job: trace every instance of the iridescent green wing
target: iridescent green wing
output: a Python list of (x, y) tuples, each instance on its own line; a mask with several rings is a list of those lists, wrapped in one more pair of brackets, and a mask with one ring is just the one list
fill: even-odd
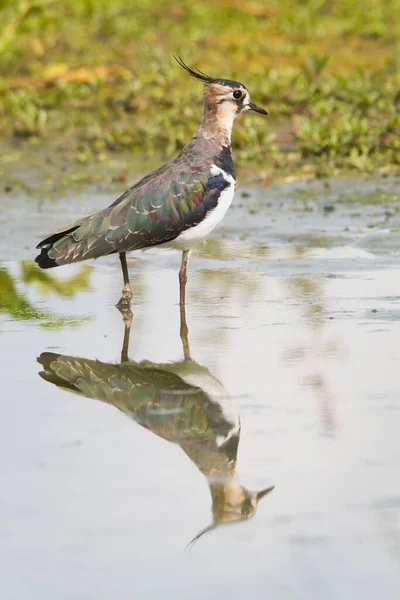
[(208, 211), (213, 210), (217, 205), (221, 192), (228, 184), (222, 175), (213, 176), (210, 171), (199, 173), (180, 172), (174, 173), (173, 179), (168, 179), (162, 175), (138, 187), (134, 188), (119, 202), (110, 207), (108, 217), (110, 221), (110, 231), (106, 234), (105, 238), (108, 243), (112, 244), (116, 251), (127, 250), (134, 250), (165, 243), (174, 239), (185, 230), (198, 224), (204, 219)]
[(210, 211), (216, 207), (221, 193), (229, 184), (221, 174), (213, 175), (210, 170), (187, 171), (169, 168), (160, 170), (142, 180), (124, 194), (108, 208), (75, 223), (41, 242), (38, 247), (43, 249), (37, 260), (40, 266), (54, 266), (102, 256), (117, 252), (125, 252), (158, 245), (174, 240), (182, 232), (200, 223)]

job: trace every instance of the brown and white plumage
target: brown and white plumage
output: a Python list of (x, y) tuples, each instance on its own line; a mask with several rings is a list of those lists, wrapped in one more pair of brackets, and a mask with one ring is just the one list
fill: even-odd
[(37, 246), (41, 251), (35, 260), (41, 268), (50, 268), (79, 261), (96, 258), (119, 252), (122, 265), (125, 285), (123, 296), (128, 301), (132, 295), (126, 264), (126, 252), (157, 246), (176, 247), (184, 252), (180, 275), (181, 287), (181, 304), (184, 300), (187, 260), (191, 249), (208, 235), (224, 216), (232, 201), (235, 187), (235, 173), (231, 151), (231, 130), (235, 117), (243, 111), (251, 110), (264, 114), (268, 113), (251, 101), (247, 88), (239, 82), (225, 79), (215, 79), (187, 67), (180, 58), (176, 60), (191, 75), (204, 83), (204, 107), (203, 116), (198, 130), (176, 159), (151, 173), (134, 185), (108, 207), (92, 215), (77, 221), (42, 240)]

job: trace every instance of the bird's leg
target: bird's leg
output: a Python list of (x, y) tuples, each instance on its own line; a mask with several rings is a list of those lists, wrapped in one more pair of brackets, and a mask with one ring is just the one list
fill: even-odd
[(192, 250), (188, 249), (183, 251), (181, 267), (179, 272), (180, 292), (180, 335), (182, 342), (185, 360), (191, 360), (190, 348), (189, 346), (188, 333), (189, 333), (186, 321), (185, 300), (185, 292), (187, 280), (187, 267), (191, 251)]
[(190, 249), (185, 249), (182, 254), (182, 258), (181, 267), (179, 272), (180, 292), (180, 304), (181, 306), (185, 304), (185, 291), (187, 280), (187, 267), (189, 260), (189, 258), (191, 251)]
[(189, 340), (188, 336), (189, 332), (186, 320), (185, 304), (181, 302), (180, 307), (180, 335), (182, 343), (185, 361), (190, 361), (192, 360), (190, 351)]
[(126, 299), (131, 300), (133, 295), (132, 290), (130, 283), (128, 270), (126, 256), (126, 251), (119, 254), (123, 275), (124, 287), (122, 293), (122, 298)]
[(130, 307), (130, 302), (133, 295), (132, 290), (130, 283), (128, 270), (126, 258), (126, 252), (119, 253), (122, 270), (124, 283), (124, 287), (122, 291), (122, 296), (117, 305), (118, 309), (125, 309)]

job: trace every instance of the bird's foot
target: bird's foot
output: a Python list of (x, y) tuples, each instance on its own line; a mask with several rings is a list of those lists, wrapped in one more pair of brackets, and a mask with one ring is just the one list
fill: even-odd
[(119, 308), (130, 308), (131, 302), (131, 300), (133, 296), (132, 289), (129, 283), (124, 285), (124, 287), (122, 291), (122, 295), (119, 301), (116, 306)]
[(130, 283), (125, 283), (124, 287), (122, 291), (122, 296), (120, 301), (125, 299), (130, 301), (132, 299), (133, 295), (132, 289)]
[(127, 297), (123, 295), (122, 295), (120, 299), (116, 305), (117, 308), (130, 308), (131, 304), (131, 297)]
[(132, 290), (129, 283), (124, 286), (121, 297), (116, 306), (122, 315), (124, 321), (127, 325), (131, 324), (133, 316), (131, 309)]

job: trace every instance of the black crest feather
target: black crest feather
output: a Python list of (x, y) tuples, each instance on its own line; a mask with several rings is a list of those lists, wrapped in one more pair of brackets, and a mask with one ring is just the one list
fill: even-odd
[(212, 83), (215, 82), (215, 79), (207, 75), (200, 70), (196, 68), (195, 67), (195, 71), (185, 64), (181, 57), (177, 57), (173, 55), (173, 57), (181, 67), (185, 70), (193, 77), (201, 81), (206, 84)]

